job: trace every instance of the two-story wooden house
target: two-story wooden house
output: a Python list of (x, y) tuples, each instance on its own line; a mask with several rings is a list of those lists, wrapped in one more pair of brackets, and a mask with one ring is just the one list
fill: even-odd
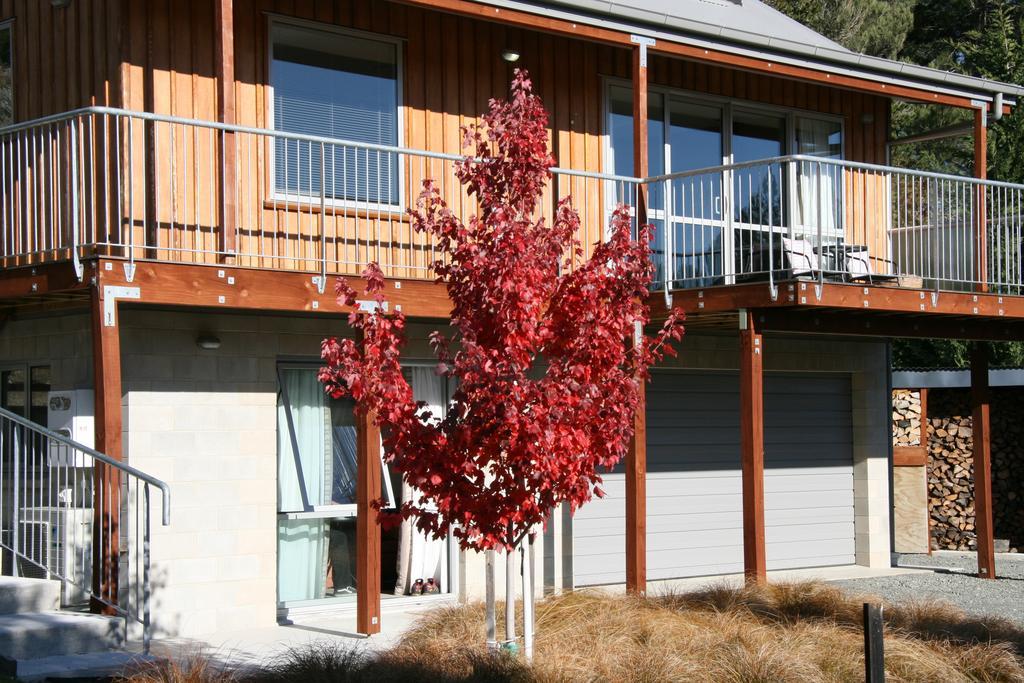
[[(890, 456), (887, 339), (897, 335), (1018, 340), (1024, 333), (1021, 215), (1024, 187), (985, 181), (986, 127), (1010, 113), (1023, 88), (852, 53), (755, 0), (514, 0), (150, 0), (3, 0), (0, 4), (0, 104), (11, 103), (0, 139), (0, 382), (4, 410), (56, 429), (168, 485), (174, 496), (169, 526), (144, 514), (158, 503), (153, 482), (88, 453), (70, 459), (31, 444), (53, 439), (5, 415), (2, 524), (6, 571), (62, 577), (98, 604), (139, 617), (149, 603), (158, 633), (199, 634), (265, 624), (312, 611), (351, 610), (362, 633), (378, 631), (382, 608), (480, 595), (483, 560), (405, 528), (382, 534), (368, 502), (382, 493), (400, 502), (403, 484), (382, 466), (375, 430), (353, 415), (351, 403), (326, 399), (315, 378), (321, 338), (346, 332), (345, 312), (334, 301), (332, 280), (378, 260), (388, 276), (388, 304), (410, 316), (409, 374), (420, 398), (443, 407), (448, 389), (431, 371), (427, 337), (448, 315), (449, 303), (428, 269), (437, 252), (403, 215), (424, 179), (433, 178), (463, 216), (474, 211), (453, 175), (463, 125), (477, 121), (490, 98), (504, 96), (514, 67), (527, 67), (551, 114), (550, 144), (558, 163), (544, 212), (569, 193), (583, 218), (582, 241), (601, 240), (611, 208), (622, 201), (657, 226), (655, 311), (684, 307), (689, 325), (678, 359), (654, 372), (630, 460), (606, 478), (607, 495), (571, 517), (561, 510), (544, 533), (542, 585), (552, 590), (621, 583), (641, 592), (649, 580), (832, 565), (890, 566)], [(890, 107), (898, 99), (972, 111), (977, 177), (953, 177), (888, 166)], [(60, 564), (25, 520), (55, 510), (85, 526), (89, 536), (60, 546), (83, 561)], [(987, 442), (985, 387), (978, 383), (976, 439)], [(979, 520), (987, 519), (985, 452), (979, 449)], [(980, 528), (982, 573), (991, 572), (991, 525)], [(435, 585), (439, 595), (408, 595)]]

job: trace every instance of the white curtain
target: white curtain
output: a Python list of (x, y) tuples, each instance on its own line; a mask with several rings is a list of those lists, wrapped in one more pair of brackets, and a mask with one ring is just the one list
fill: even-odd
[[(280, 372), (281, 392), (278, 403), (278, 510), (284, 512), (299, 512), (323, 503), (326, 478), (323, 465), (327, 434), (325, 429), (324, 394), (314, 371), (283, 368)], [(323, 520), (282, 520), (278, 524), (278, 589), (280, 601), (305, 600), (323, 597), (325, 591), (327, 538), (327, 523)]]
[[(802, 229), (805, 238), (815, 242), (820, 228), (821, 235), (834, 236), (838, 228), (836, 199), (841, 193), (841, 168), (833, 165), (803, 161), (798, 163), (798, 224)], [(800, 154), (829, 158), (833, 156), (830, 145), (830, 136), (834, 134), (835, 122), (801, 119), (798, 125), (798, 150)]]
[[(440, 588), (444, 563), (445, 540), (430, 538), (415, 528), (415, 520), (402, 520), (399, 533), (399, 546), (396, 584), (394, 594), (399, 595), (407, 595), (418, 578), (425, 582), (431, 577)], [(444, 378), (437, 376), (430, 367), (412, 367), (411, 372), (414, 397), (417, 401), (424, 401), (435, 418), (443, 417), (447, 406), (447, 401)], [(418, 491), (402, 479), (401, 501), (406, 501), (418, 496)]]

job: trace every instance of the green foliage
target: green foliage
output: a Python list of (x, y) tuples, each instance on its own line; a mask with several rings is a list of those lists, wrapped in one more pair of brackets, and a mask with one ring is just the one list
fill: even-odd
[(768, 0), (768, 4), (851, 50), (877, 56), (893, 58), (899, 54), (912, 23), (915, 0)]
[[(968, 368), (970, 363), (971, 342), (955, 340), (910, 339), (896, 339), (893, 344), (892, 366), (898, 368)], [(990, 363), (995, 367), (1017, 367), (1024, 366), (1024, 344), (1016, 342), (988, 343)]]

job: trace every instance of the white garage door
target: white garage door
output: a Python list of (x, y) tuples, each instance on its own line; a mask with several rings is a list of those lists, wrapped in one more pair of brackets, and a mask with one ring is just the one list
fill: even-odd
[[(734, 372), (656, 372), (648, 389), (647, 576), (649, 580), (743, 572), (743, 560), (738, 375)], [(850, 380), (845, 376), (765, 373), (765, 465), (766, 549), (768, 569), (853, 564), (855, 552)], [(578, 512), (574, 521), (573, 573), (576, 586), (624, 582), (625, 485), (621, 467), (605, 477), (606, 498), (590, 502)]]

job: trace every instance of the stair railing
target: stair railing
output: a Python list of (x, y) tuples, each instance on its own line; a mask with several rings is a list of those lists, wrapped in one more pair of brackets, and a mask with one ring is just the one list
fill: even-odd
[(151, 519), (151, 488), (160, 491), (162, 526), (170, 523), (170, 491), (167, 483), (10, 411), (0, 408), (0, 544), (3, 574), (61, 581), (63, 606), (84, 607), (125, 618), (126, 638), (131, 621), (141, 625), (144, 651), (148, 653), (152, 634)]

